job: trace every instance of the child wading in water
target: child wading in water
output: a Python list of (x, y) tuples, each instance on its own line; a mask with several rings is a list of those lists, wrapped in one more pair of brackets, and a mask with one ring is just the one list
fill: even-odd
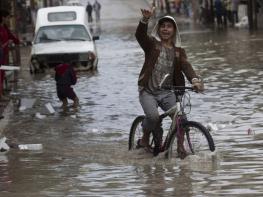
[(55, 77), (56, 83), (57, 95), (60, 100), (63, 103), (62, 106), (64, 110), (68, 105), (68, 100), (66, 99), (70, 99), (73, 100), (73, 107), (77, 107), (79, 104), (79, 100), (72, 87), (71, 86), (76, 84), (77, 80), (76, 74), (73, 68), (72, 64), (70, 64), (63, 62), (65, 63), (60, 64), (55, 67)]

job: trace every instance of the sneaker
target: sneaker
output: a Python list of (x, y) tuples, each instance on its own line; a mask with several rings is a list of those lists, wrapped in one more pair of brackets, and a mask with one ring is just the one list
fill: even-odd
[(141, 139), (139, 139), (137, 140), (136, 149), (143, 148), (145, 146), (141, 145)]
[(158, 155), (161, 151), (161, 147), (159, 146), (155, 146), (153, 150), (153, 154), (154, 158), (155, 156), (159, 156)]
[(153, 153), (153, 151), (152, 147), (148, 145), (146, 146), (141, 144), (141, 139), (138, 139), (137, 142), (136, 149), (143, 148), (146, 152)]
[(185, 151), (184, 147), (180, 147), (180, 149), (178, 146), (177, 150), (178, 156), (180, 159), (183, 159), (188, 156), (188, 154), (186, 150)]
[(163, 145), (162, 146), (163, 142), (161, 138), (157, 144), (159, 144), (154, 146), (153, 155), (156, 156), (161, 152), (165, 151), (164, 150), (164, 146)]

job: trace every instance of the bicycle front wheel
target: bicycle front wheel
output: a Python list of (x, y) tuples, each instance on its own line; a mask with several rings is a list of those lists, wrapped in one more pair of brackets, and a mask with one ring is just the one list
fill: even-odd
[[(191, 121), (184, 121), (186, 122), (182, 123), (182, 129), (183, 127), (185, 133), (184, 142), (184, 147), (188, 154), (197, 154), (203, 152), (213, 152), (215, 149), (215, 147), (213, 139), (209, 131), (201, 124), (197, 122)], [(176, 132), (175, 132), (171, 135), (170, 140), (169, 139), (167, 145), (168, 151), (166, 155), (169, 159), (177, 150), (177, 144), (175, 140), (176, 138)]]
[(142, 121), (144, 120), (145, 116), (143, 115), (139, 116), (137, 116), (133, 122), (130, 130), (129, 137), (129, 148), (128, 146), (129, 150), (131, 150), (136, 149), (137, 145), (137, 141), (141, 139), (143, 135)]

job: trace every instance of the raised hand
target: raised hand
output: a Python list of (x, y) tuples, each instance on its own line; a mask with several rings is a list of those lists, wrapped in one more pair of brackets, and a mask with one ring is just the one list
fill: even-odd
[(149, 10), (145, 9), (141, 9), (141, 12), (143, 16), (143, 18), (148, 19), (153, 16), (155, 9), (155, 8), (153, 5), (152, 8)]

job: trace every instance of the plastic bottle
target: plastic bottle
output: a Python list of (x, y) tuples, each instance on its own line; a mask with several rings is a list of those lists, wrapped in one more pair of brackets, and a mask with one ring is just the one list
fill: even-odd
[(42, 144), (21, 144), (17, 146), (19, 147), (18, 148), (21, 150), (42, 150), (43, 148)]

